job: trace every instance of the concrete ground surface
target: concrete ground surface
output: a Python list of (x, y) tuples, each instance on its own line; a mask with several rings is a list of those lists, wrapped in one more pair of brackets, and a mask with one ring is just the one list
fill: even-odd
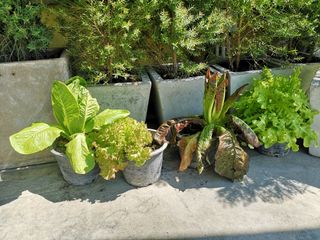
[(105, 181), (100, 178), (93, 184), (85, 186), (70, 186), (62, 178), (56, 163), (52, 163), (16, 170), (2, 171), (0, 175), (0, 240), (49, 239), (209, 239), (239, 240), (254, 239), (307, 240), (320, 239), (320, 159), (308, 155), (304, 152), (292, 153), (281, 159), (263, 156), (254, 151), (250, 151), (250, 170), (243, 182), (231, 182), (216, 175), (209, 169), (199, 176), (194, 168), (182, 173), (178, 172), (178, 153), (172, 148), (165, 152), (163, 170), (161, 180), (153, 185), (143, 188), (135, 188), (127, 184), (119, 173), (115, 180)]

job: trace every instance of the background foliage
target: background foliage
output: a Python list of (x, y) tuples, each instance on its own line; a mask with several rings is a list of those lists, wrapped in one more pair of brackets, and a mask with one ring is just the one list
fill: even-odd
[(43, 6), (40, 4), (34, 4), (27, 0), (1, 0), (0, 3), (0, 62), (22, 61), (23, 60), (38, 59), (43, 57), (50, 43), (52, 35), (49, 29), (40, 22), (40, 17)]

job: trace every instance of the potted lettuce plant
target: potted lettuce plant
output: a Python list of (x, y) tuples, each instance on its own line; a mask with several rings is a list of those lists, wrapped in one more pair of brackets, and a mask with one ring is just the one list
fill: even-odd
[(296, 68), (290, 77), (282, 76), (274, 76), (268, 68), (265, 68), (261, 74), (260, 78), (255, 80), (250, 90), (243, 95), (235, 105), (236, 115), (246, 121), (251, 128), (255, 131), (263, 145), (258, 150), (267, 155), (280, 157), (286, 155), (289, 149), (296, 151), (300, 150), (297, 141), (299, 138), (303, 139), (303, 145), (308, 148), (312, 143), (317, 141), (317, 136), (311, 127), (315, 116), (317, 112), (311, 109), (308, 98), (301, 87), (300, 70)]
[(210, 165), (214, 164), (214, 171), (220, 175), (232, 180), (241, 179), (247, 173), (249, 165), (249, 156), (241, 147), (239, 142), (236, 136), (241, 136), (242, 141), (254, 147), (259, 147), (260, 143), (257, 137), (250, 127), (243, 121), (239, 118), (229, 113), (229, 109), (231, 108), (238, 97), (243, 91), (245, 86), (238, 89), (233, 95), (228, 98), (226, 96), (227, 88), (229, 81), (229, 74), (226, 72), (222, 75), (216, 72), (212, 75), (209, 68), (205, 78), (205, 87), (203, 103), (203, 118), (191, 118), (176, 120), (170, 120), (160, 126), (157, 131), (155, 138), (159, 143), (166, 141), (177, 142), (179, 149), (181, 160), (179, 170), (184, 171), (192, 162), (195, 156), (199, 173), (203, 171), (205, 164)]
[(163, 152), (169, 143), (165, 142), (160, 145), (158, 145), (153, 142), (153, 135), (156, 130), (147, 129), (146, 125), (142, 122), (138, 122), (131, 118), (127, 117), (116, 121), (112, 124), (105, 126), (98, 131), (92, 132), (90, 135), (91, 139), (95, 139), (93, 143), (96, 160), (101, 170), (100, 175), (107, 180), (114, 178), (116, 173), (120, 170), (123, 170), (124, 177), (129, 184), (140, 187), (149, 185), (157, 181), (160, 177), (163, 158)]
[(79, 77), (70, 78), (69, 85), (59, 81), (53, 83), (51, 94), (52, 108), (54, 116), (56, 120), (56, 124), (49, 124), (40, 122), (34, 123), (30, 126), (10, 136), (10, 142), (13, 148), (20, 154), (31, 154), (39, 152), (50, 147), (55, 143), (58, 148), (52, 151), (55, 156), (65, 180), (70, 183), (76, 185), (82, 185), (92, 182), (96, 177), (99, 171), (95, 166), (94, 153), (90, 144), (93, 141), (87, 136), (91, 131), (98, 130), (103, 126), (109, 124), (118, 119), (129, 115), (128, 110), (113, 110), (107, 109), (99, 113), (99, 105), (96, 99), (92, 98), (88, 90), (80, 84), (86, 81)]
[(52, 38), (52, 33), (50, 29), (41, 22), (41, 15), (45, 7), (40, 1), (12, 0), (3, 0), (0, 4), (0, 90), (1, 88), (0, 100), (3, 104), (0, 111), (0, 116), (1, 120), (0, 125), (1, 130), (0, 143), (1, 147), (0, 154), (2, 156), (0, 162), (0, 168), (11, 168), (41, 163), (51, 161), (51, 153), (47, 151), (31, 156), (22, 156), (12, 151), (9, 140), (9, 136), (23, 127), (30, 124), (35, 120), (48, 121), (53, 120), (50, 104), (50, 89), (52, 84), (56, 79), (67, 80), (70, 76), (68, 63), (68, 59), (64, 53), (59, 49), (50, 49), (50, 45)]

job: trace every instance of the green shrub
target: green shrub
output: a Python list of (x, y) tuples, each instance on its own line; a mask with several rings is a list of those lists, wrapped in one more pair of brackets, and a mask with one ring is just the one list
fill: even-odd
[(308, 99), (301, 87), (301, 79), (299, 78), (300, 70), (296, 69), (290, 77), (280, 76), (273, 76), (269, 69), (265, 68), (262, 73), (260, 79), (255, 80), (250, 90), (243, 95), (235, 105), (237, 115), (245, 121), (255, 132), (266, 148), (268, 148), (276, 143), (284, 143), (294, 151), (298, 151), (297, 139), (302, 138), (305, 147), (309, 147), (311, 143), (317, 139), (316, 133), (310, 128), (313, 121), (316, 111), (311, 110)]
[(74, 66), (77, 73), (84, 75), (93, 83), (118, 81), (123, 78), (128, 79), (133, 70), (139, 66), (139, 61), (143, 58), (143, 54), (138, 46), (141, 35), (140, 27), (141, 21), (136, 21), (140, 16), (136, 16), (134, 5), (130, 1), (120, 0), (113, 0), (109, 1), (99, 0), (78, 0), (74, 1), (66, 1), (59, 4), (59, 8), (55, 9), (60, 23), (60, 31), (66, 38), (68, 42), (68, 48), (74, 60)]
[(52, 35), (48, 28), (40, 22), (40, 16), (43, 5), (32, 3), (27, 0), (1, 0), (0, 5), (0, 62), (4, 62), (19, 61), (42, 58), (50, 43)]
[(104, 127), (98, 132), (92, 134), (91, 138), (94, 139), (95, 155), (96, 160), (101, 170), (100, 175), (106, 179), (114, 178), (117, 171), (122, 170), (128, 165), (128, 161), (132, 161), (138, 166), (142, 166), (150, 158), (152, 139), (153, 141), (152, 135), (148, 130), (146, 126), (143, 122), (138, 122), (131, 118), (124, 118)]
[[(272, 0), (268, 1), (262, 0), (221, 0), (205, 2), (207, 8), (211, 8), (213, 11), (217, 9), (223, 14), (223, 40), (222, 45), (225, 46), (230, 69), (234, 71), (239, 70), (240, 61), (244, 58), (263, 59), (270, 57), (279, 57), (285, 60), (294, 57), (296, 53), (296, 49), (289, 44), (293, 39), (301, 37), (304, 31), (310, 27), (310, 23), (305, 17), (301, 10), (310, 5), (311, 0), (302, 1), (298, 0), (290, 0), (286, 1), (280, 0)], [(211, 13), (207, 9), (206, 14)]]
[(204, 16), (201, 12), (196, 10), (193, 6), (189, 6), (182, 1), (176, 0), (166, 0), (154, 1), (142, 0), (140, 2), (140, 6), (147, 6), (146, 12), (147, 10), (150, 19), (147, 25), (145, 34), (148, 51), (151, 57), (150, 62), (158, 64), (172, 64), (171, 67), (172, 77), (176, 77), (193, 75), (206, 68), (206, 62), (197, 61), (191, 61), (203, 52), (205, 44), (208, 42), (214, 42), (217, 36), (213, 34), (214, 30), (218, 31), (220, 25), (215, 21), (216, 19), (211, 16), (211, 22), (215, 24), (212, 28), (211, 35), (208, 35), (208, 18), (204, 18)]

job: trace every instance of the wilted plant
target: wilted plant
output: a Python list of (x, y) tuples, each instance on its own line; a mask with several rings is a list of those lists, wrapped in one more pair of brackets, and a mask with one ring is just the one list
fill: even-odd
[[(230, 179), (241, 179), (246, 173), (248, 169), (248, 154), (241, 148), (236, 136), (239, 131), (242, 135), (242, 139), (250, 145), (256, 147), (260, 146), (258, 138), (248, 125), (240, 119), (228, 113), (229, 109), (231, 108), (238, 97), (246, 86), (241, 87), (230, 97), (226, 98), (227, 86), (229, 82), (229, 75), (226, 71), (221, 75), (217, 72), (212, 75), (209, 68), (206, 75), (204, 98), (203, 102), (204, 110), (203, 118), (193, 118), (178, 120), (170, 120), (160, 126), (155, 137), (159, 144), (166, 140), (175, 141), (177, 134), (182, 133), (186, 128), (197, 129), (190, 135), (181, 137), (177, 144), (179, 148), (181, 161), (179, 170), (183, 171), (190, 165), (195, 152), (199, 174), (204, 170), (204, 161), (211, 165), (214, 161), (215, 169), (217, 173)], [(215, 149), (215, 155), (213, 159), (209, 152)], [(227, 127), (232, 125), (232, 129)]]

